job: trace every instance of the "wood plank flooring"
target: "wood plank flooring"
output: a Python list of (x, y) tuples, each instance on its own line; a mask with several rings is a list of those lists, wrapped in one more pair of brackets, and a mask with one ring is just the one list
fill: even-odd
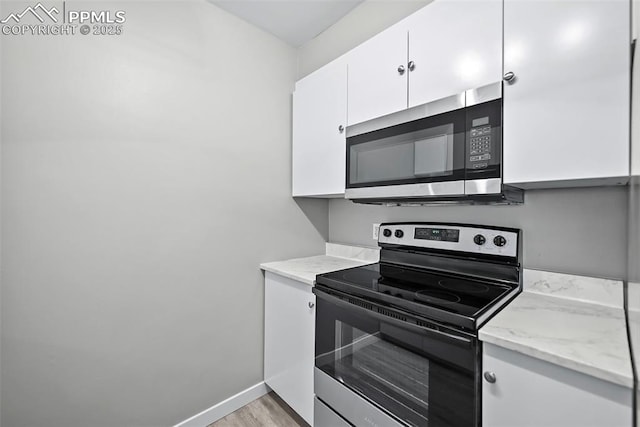
[(271, 392), (267, 394), (210, 425), (209, 427), (309, 427), (307, 423), (298, 415), (283, 401), (275, 393)]

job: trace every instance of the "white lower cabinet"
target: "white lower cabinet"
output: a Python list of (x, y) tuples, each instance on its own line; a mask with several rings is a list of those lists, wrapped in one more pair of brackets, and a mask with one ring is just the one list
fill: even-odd
[(273, 390), (295, 411), (309, 424), (313, 425), (314, 392), (313, 387), (315, 317), (315, 296), (312, 292), (312, 286), (265, 271), (265, 332), (264, 355), (264, 376), (266, 384)]
[[(490, 344), (484, 343), (483, 347), (482, 426), (488, 427), (632, 427), (632, 394), (631, 389), (606, 381)], [(495, 382), (491, 383), (486, 378), (487, 374), (495, 377)]]

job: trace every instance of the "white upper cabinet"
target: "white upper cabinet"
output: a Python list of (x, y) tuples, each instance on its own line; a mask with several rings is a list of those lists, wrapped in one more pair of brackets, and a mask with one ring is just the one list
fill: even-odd
[(355, 124), (503, 80), (503, 182), (522, 189), (623, 184), (628, 181), (630, 157), (629, 152), (631, 54), (630, 0), (436, 0), (417, 12), (360, 45), (341, 58), (298, 82), (294, 96), (293, 196), (344, 195), (345, 136), (337, 127)]
[(460, 93), (464, 91), (500, 81), (502, 77), (502, 0), (436, 0), (404, 20), (376, 36), (350, 52), (348, 87), (348, 124), (354, 124), (428, 102)]
[(344, 58), (340, 58), (297, 82), (293, 98), (293, 119), (292, 176), (293, 196), (343, 196), (345, 189), (345, 132), (347, 113), (347, 65)]
[(348, 124), (358, 123), (407, 108), (407, 28), (402, 22), (377, 35), (356, 48), (349, 53), (348, 76)]
[(411, 107), (456, 94), (502, 80), (502, 8), (503, 4), (501, 0), (438, 0), (408, 17), (409, 37), (409, 107)]
[(624, 0), (567, 1), (504, 0), (504, 72), (515, 76), (504, 88), (504, 150), (503, 158), (505, 183), (526, 188), (533, 188), (624, 183), (629, 172), (630, 25), (629, 2)]

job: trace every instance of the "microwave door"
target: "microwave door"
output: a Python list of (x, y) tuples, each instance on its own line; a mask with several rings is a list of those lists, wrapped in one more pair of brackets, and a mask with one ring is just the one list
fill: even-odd
[(414, 141), (414, 176), (418, 177), (425, 176), (434, 176), (451, 174), (453, 169), (453, 145), (452, 141), (453, 137), (451, 133), (447, 134), (442, 134)]
[(463, 109), (385, 128), (347, 138), (347, 171), (346, 194), (347, 198), (420, 198), (438, 196), (448, 196), (452, 197), (464, 195), (464, 186), (465, 114)]

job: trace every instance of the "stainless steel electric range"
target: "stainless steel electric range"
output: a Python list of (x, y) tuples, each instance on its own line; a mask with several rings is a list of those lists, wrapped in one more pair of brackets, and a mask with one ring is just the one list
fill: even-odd
[(516, 229), (473, 225), (434, 223), (388, 223), (381, 225), (379, 241), (381, 252), (379, 263), (318, 275), (316, 281), (315, 391), (314, 427), (367, 426), (478, 427), (481, 423), (481, 347), (477, 332), (479, 327), (521, 291), (521, 231)]

